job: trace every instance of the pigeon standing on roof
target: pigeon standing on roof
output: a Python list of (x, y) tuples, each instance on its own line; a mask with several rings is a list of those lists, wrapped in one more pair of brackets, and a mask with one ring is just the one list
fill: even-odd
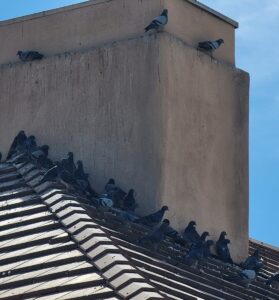
[(203, 249), (203, 257), (206, 258), (211, 257), (212, 255), (211, 251), (211, 247), (214, 245), (214, 241), (212, 240), (207, 240)]
[(88, 174), (84, 172), (83, 164), (82, 161), (78, 160), (77, 163), (77, 167), (74, 173), (75, 176), (77, 180), (87, 180), (89, 176)]
[(22, 62), (27, 62), (37, 60), (41, 60), (43, 58), (43, 54), (40, 53), (36, 51), (18, 51), (17, 54), (19, 58)]
[(159, 224), (162, 220), (166, 211), (168, 210), (168, 208), (167, 206), (163, 206), (161, 209), (154, 213), (140, 218), (134, 221), (135, 223), (142, 224), (148, 226), (153, 227)]
[(139, 245), (140, 244), (151, 243), (153, 247), (157, 250), (158, 245), (164, 240), (167, 229), (168, 231), (169, 225), (170, 223), (168, 219), (164, 219), (160, 227), (154, 230), (149, 234), (138, 240)]
[(195, 243), (200, 239), (200, 235), (198, 233), (196, 229), (196, 222), (191, 220), (185, 229), (183, 235), (183, 239), (189, 244)]
[(273, 287), (271, 288), (279, 289), (279, 272), (276, 273), (270, 276), (270, 278), (266, 281), (266, 285)]
[(250, 284), (251, 283), (256, 279), (257, 273), (255, 270), (245, 269), (240, 272), (239, 272), (235, 275), (230, 276), (226, 279), (228, 279), (228, 281), (247, 287), (245, 288), (248, 288)]
[(199, 50), (210, 51), (212, 52), (213, 51), (219, 48), (224, 42), (224, 40), (223, 39), (219, 39), (214, 41), (209, 41), (199, 42), (198, 47)]
[(124, 197), (123, 202), (123, 206), (124, 210), (125, 210), (129, 211), (134, 212), (137, 207), (136, 201), (134, 195), (134, 189), (130, 189), (127, 195)]
[(16, 136), (13, 141), (8, 152), (7, 159), (10, 159), (16, 152), (18, 147), (22, 145), (24, 145), (23, 144), (27, 138), (27, 137), (24, 131), (22, 129)]
[(263, 262), (260, 256), (259, 250), (255, 250), (255, 252), (245, 260), (246, 261), (242, 263), (241, 266), (245, 269), (253, 270), (257, 272), (263, 267)]
[(115, 181), (113, 178), (110, 178), (108, 182), (106, 183), (103, 194), (107, 194), (114, 190), (116, 188)]
[(220, 236), (217, 242), (216, 243), (216, 251), (219, 258), (223, 261), (228, 263), (233, 264), (228, 246), (228, 245), (230, 242), (230, 240), (225, 238), (225, 236), (228, 234), (224, 231), (222, 232), (221, 232)]
[(160, 16), (159, 16), (152, 20), (152, 22), (145, 28), (145, 32), (146, 32), (153, 29), (157, 30), (162, 27), (166, 25), (168, 22), (168, 10), (166, 9), (164, 9)]
[(60, 166), (61, 164), (61, 169), (62, 169), (68, 172), (73, 175), (74, 175), (76, 168), (75, 164), (74, 163), (74, 159), (73, 152), (68, 152), (68, 157), (64, 159), (63, 158), (61, 162)]

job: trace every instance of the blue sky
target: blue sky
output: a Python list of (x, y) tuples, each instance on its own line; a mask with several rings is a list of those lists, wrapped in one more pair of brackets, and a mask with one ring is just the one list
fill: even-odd
[[(236, 61), (238, 67), (249, 72), (251, 77), (250, 98), (250, 215), (250, 236), (256, 239), (279, 246), (279, 235), (277, 231), (279, 227), (279, 198), (278, 170), (279, 166), (279, 138), (277, 134), (279, 130), (279, 57), (278, 53), (279, 45), (279, 0), (201, 0), (201, 2), (238, 21), (240, 26), (236, 33)], [(0, 5), (0, 20), (3, 20), (84, 1), (66, 0), (13, 0), (7, 1), (1, 0)]]

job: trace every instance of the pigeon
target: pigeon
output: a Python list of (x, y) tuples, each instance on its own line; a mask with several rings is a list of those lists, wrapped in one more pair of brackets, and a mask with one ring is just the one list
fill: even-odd
[(116, 188), (115, 181), (113, 178), (110, 178), (108, 182), (106, 183), (105, 188), (103, 194), (108, 194)]
[(224, 42), (224, 40), (222, 39), (217, 39), (219, 40), (212, 41), (208, 41), (200, 42), (198, 45), (198, 49), (201, 50), (209, 51), (213, 51), (219, 48)]
[(185, 229), (183, 234), (183, 238), (188, 244), (192, 244), (196, 242), (200, 239), (200, 236), (196, 230), (196, 222), (194, 221), (190, 221), (188, 225)]
[(7, 159), (10, 159), (16, 152), (18, 147), (22, 145), (27, 138), (27, 137), (24, 131), (22, 129), (16, 136), (13, 141), (8, 152)]
[(27, 154), (31, 154), (32, 152), (37, 150), (37, 148), (36, 139), (34, 135), (32, 135), (28, 137), (23, 143), (23, 151), (27, 153)]
[(148, 226), (153, 227), (159, 224), (162, 220), (166, 211), (168, 210), (168, 208), (167, 206), (163, 206), (160, 210), (154, 213), (140, 218), (134, 221), (135, 223), (142, 224)]
[(259, 250), (255, 250), (255, 252), (250, 256), (246, 259), (244, 263), (241, 263), (241, 266), (245, 269), (253, 270), (257, 272), (263, 267), (263, 262), (260, 256)]
[(80, 161), (77, 161), (77, 167), (74, 173), (75, 176), (77, 180), (87, 180), (89, 176), (88, 174), (84, 172), (83, 165), (82, 161), (78, 160)]
[(0, 163), (2, 159), (2, 153), (0, 151)]
[(157, 248), (158, 244), (162, 242), (164, 240), (167, 229), (168, 231), (169, 225), (170, 223), (168, 219), (164, 219), (160, 227), (154, 230), (149, 234), (139, 239), (138, 242), (140, 244), (144, 244), (149, 243), (153, 244), (153, 246)]
[(157, 30), (158, 29), (164, 26), (168, 23), (168, 10), (166, 9), (164, 9), (160, 16), (159, 16), (152, 20), (152, 22), (145, 28), (145, 32), (146, 32), (153, 29)]
[(207, 240), (203, 249), (203, 257), (206, 258), (211, 257), (212, 255), (210, 248), (214, 245), (214, 241), (212, 240)]
[(17, 54), (19, 58), (22, 62), (27, 62), (37, 60), (41, 60), (43, 58), (43, 54), (38, 53), (40, 52), (34, 51), (18, 51)]
[(230, 242), (230, 240), (229, 239), (225, 239), (225, 236), (228, 234), (224, 231), (222, 232), (221, 232), (220, 236), (217, 242), (216, 243), (216, 253), (217, 251), (218, 258), (225, 262), (232, 264), (234, 264), (233, 263), (228, 246), (228, 245)]
[(254, 281), (256, 279), (257, 273), (255, 270), (245, 269), (240, 272), (239, 272), (235, 275), (230, 276), (227, 278), (228, 280), (229, 281), (246, 287), (247, 288), (249, 287), (250, 283)]
[(61, 164), (60, 163), (61, 169), (62, 169), (68, 172), (73, 175), (74, 175), (76, 168), (74, 163), (74, 159), (73, 154), (72, 152), (68, 152), (68, 158), (62, 159)]
[(279, 289), (279, 272), (276, 273), (270, 276), (270, 278), (266, 281), (266, 285), (273, 287), (271, 288)]
[(42, 156), (47, 157), (48, 155), (49, 147), (48, 145), (44, 145), (40, 147), (39, 146), (38, 148), (31, 152), (32, 157), (36, 159), (37, 159)]
[(136, 201), (134, 197), (134, 189), (130, 189), (127, 195), (124, 197), (123, 202), (123, 209), (131, 212), (134, 212), (137, 207)]

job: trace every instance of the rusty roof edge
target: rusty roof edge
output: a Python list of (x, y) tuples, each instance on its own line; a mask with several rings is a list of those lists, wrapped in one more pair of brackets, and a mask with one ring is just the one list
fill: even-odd
[[(55, 190), (55, 193), (49, 193), (49, 196), (45, 196), (46, 192), (46, 183), (43, 188), (32, 181), (25, 180), (25, 172), (26, 164), (21, 171), (21, 166), (14, 163), (13, 164), (26, 182), (37, 194), (48, 207), (50, 212), (56, 216), (66, 231), (77, 244), (80, 251), (86, 255), (94, 266), (100, 271), (100, 275), (107, 281), (111, 288), (123, 299), (138, 297), (142, 294), (151, 293), (150, 297), (143, 299), (166, 299), (164, 295), (153, 285), (143, 272), (139, 269), (116, 243), (111, 239), (109, 235), (93, 218), (89, 216), (87, 212), (75, 196), (70, 196), (62, 190)], [(47, 183), (51, 190), (53, 183)], [(117, 279), (121, 277), (123, 278), (117, 283)], [(91, 251), (87, 252), (88, 248)], [(75, 197), (77, 201), (73, 200)]]

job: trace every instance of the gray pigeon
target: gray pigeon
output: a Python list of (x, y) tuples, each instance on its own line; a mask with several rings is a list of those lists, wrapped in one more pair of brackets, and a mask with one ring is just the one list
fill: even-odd
[(43, 54), (38, 53), (40, 52), (34, 51), (18, 51), (17, 54), (20, 60), (24, 62), (27, 62), (37, 60), (41, 60), (43, 58)]
[(168, 10), (166, 9), (164, 9), (160, 16), (159, 16), (152, 20), (152, 22), (145, 28), (145, 32), (146, 32), (153, 29), (157, 30), (158, 29), (164, 26), (168, 23)]
[(164, 219), (164, 220), (160, 226), (160, 227), (154, 230), (149, 234), (138, 240), (138, 243), (141, 244), (147, 244), (145, 243), (151, 244), (156, 250), (157, 248), (159, 243), (161, 243), (164, 239), (170, 223), (168, 219)]
[(212, 41), (208, 41), (200, 42), (198, 45), (198, 49), (201, 50), (209, 51), (213, 51), (219, 48), (224, 42), (224, 40), (222, 39), (217, 39), (219, 40)]
[(250, 256), (246, 259), (244, 263), (241, 263), (241, 265), (244, 269), (248, 269), (253, 270), (257, 272), (263, 267), (263, 262), (260, 256), (259, 250), (255, 250), (255, 252)]
[(249, 284), (253, 282), (256, 278), (257, 274), (254, 270), (245, 269), (235, 275), (228, 277), (228, 281), (244, 286), (247, 288), (249, 287)]
[(266, 281), (266, 285), (273, 287), (271, 288), (279, 289), (279, 272), (276, 273), (270, 276), (270, 278)]

